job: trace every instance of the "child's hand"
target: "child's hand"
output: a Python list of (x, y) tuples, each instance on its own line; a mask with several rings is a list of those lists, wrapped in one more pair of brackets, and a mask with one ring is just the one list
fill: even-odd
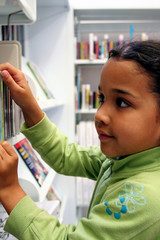
[(10, 90), (11, 94), (12, 97), (17, 104), (18, 105), (23, 109), (29, 108), (32, 103), (34, 98), (28, 84), (22, 71), (19, 70), (15, 68), (15, 67), (8, 63), (2, 63), (4, 64), (0, 64), (0, 69), (3, 80)]
[(10, 89), (10, 92), (13, 99), (20, 107), (22, 109), (25, 121), (27, 126), (30, 127), (34, 125), (40, 121), (42, 119), (44, 115), (37, 102), (33, 95), (27, 82), (24, 76), (23, 72), (15, 68), (15, 67), (8, 63), (2, 63), (4, 64), (0, 64), (0, 69), (3, 80), (8, 88)]
[(4, 141), (0, 143), (0, 201), (4, 206), (5, 207), (7, 212), (10, 213), (14, 207), (25, 195), (25, 194), (21, 188), (18, 181), (17, 169), (18, 163), (18, 157), (16, 153), (12, 147), (8, 142)]

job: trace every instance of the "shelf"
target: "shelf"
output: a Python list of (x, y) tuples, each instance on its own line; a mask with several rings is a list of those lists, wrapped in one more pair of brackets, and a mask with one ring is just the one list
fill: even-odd
[(93, 60), (85, 59), (76, 59), (75, 61), (75, 65), (102, 65), (106, 63), (107, 59), (97, 59)]
[(95, 32), (102, 32), (106, 33), (113, 32), (120, 32), (122, 33), (129, 32), (130, 28), (130, 24), (134, 24), (134, 28), (135, 32), (144, 32), (148, 31), (153, 32), (159, 32), (160, 22), (160, 5), (159, 8), (150, 7), (150, 9), (145, 7), (140, 9), (135, 8), (131, 9), (121, 8), (111, 8), (107, 7), (102, 9), (76, 9), (74, 10), (75, 20), (75, 31), (79, 31), (84, 33)]
[(79, 109), (74, 112), (77, 114), (95, 114), (97, 111), (97, 109), (89, 109), (91, 110), (85, 109)]
[(61, 203), (60, 212), (59, 217), (59, 221), (62, 225), (64, 217), (66, 208), (67, 208), (67, 201), (68, 197), (66, 196), (64, 196)]
[(5, 1), (1, 1), (0, 4), (0, 23), (4, 25), (7, 25), (8, 23), (8, 15), (22, 10), (22, 12), (15, 14), (10, 17), (10, 24), (15, 24), (19, 25), (35, 23), (37, 16), (36, 6), (37, 2), (36, 0), (29, 1), (31, 0), (7, 0)]
[(45, 99), (47, 100), (42, 100), (38, 101), (39, 105), (43, 111), (45, 111), (56, 107), (64, 105), (63, 104), (63, 103), (58, 101), (55, 99)]
[[(29, 169), (26, 166), (26, 165), (18, 153), (16, 152), (17, 153), (19, 158), (18, 169), (18, 176), (19, 182), (21, 186), (28, 195), (35, 201), (42, 201), (44, 200), (49, 189), (56, 175), (56, 172), (49, 167), (47, 167), (48, 173), (41, 187), (36, 180)], [(14, 144), (26, 137), (21, 133), (17, 135), (8, 140), (13, 147), (14, 145)], [(40, 158), (38, 154), (37, 152), (38, 157)]]

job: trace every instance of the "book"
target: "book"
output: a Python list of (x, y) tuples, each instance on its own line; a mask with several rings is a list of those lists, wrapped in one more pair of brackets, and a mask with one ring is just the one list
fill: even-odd
[(87, 121), (82, 120), (76, 125), (77, 133), (77, 141), (79, 145), (86, 147), (92, 146), (96, 145), (94, 146), (99, 146), (100, 144), (100, 143), (97, 132), (96, 130), (94, 121), (89, 121), (91, 120)]
[(89, 108), (90, 102), (89, 104), (90, 100), (90, 86), (91, 88), (90, 84), (83, 84), (81, 85), (82, 91), (82, 109), (89, 109)]
[(27, 63), (26, 63), (34, 78), (38, 84), (40, 88), (41, 88), (43, 92), (46, 97), (46, 99), (52, 99), (50, 98), (54, 99), (54, 97), (52, 93), (47, 86), (38, 67), (35, 63), (32, 63), (28, 61)]
[(12, 137), (19, 133), (19, 130), (23, 120), (22, 115), (22, 111), (19, 107), (12, 99), (10, 93), (10, 91), (3, 81), (0, 73), (0, 94), (1, 92), (0, 103), (1, 108), (0, 115), (0, 140), (7, 140)]
[(13, 145), (19, 154), (30, 171), (36, 180), (40, 187), (43, 183), (48, 173), (48, 171), (44, 165), (42, 163), (38, 157), (36, 153), (29, 142), (26, 138), (25, 138)]
[(0, 139), (1, 141), (4, 140), (4, 118), (3, 114), (4, 110), (3, 105), (3, 81), (0, 73), (0, 91), (1, 95), (0, 100), (0, 107), (1, 111), (0, 112)]
[[(12, 137), (19, 133), (19, 129), (21, 124), (22, 124), (23, 119), (22, 118), (22, 112), (21, 110), (12, 99), (11, 96), (10, 91), (3, 81), (1, 74), (0, 75), (0, 83), (1, 101), (0, 106), (1, 104), (1, 120), (0, 125), (1, 129), (0, 136), (0, 140), (7, 140)], [(0, 53), (1, 51), (0, 59), (0, 63), (4, 62), (8, 62), (14, 66), (19, 69), (21, 69), (21, 46), (19, 42), (15, 41), (1, 41), (0, 44)]]
[(89, 59), (92, 60), (94, 59), (94, 34), (93, 33), (89, 33)]
[(61, 197), (56, 190), (55, 187), (51, 186), (46, 196), (46, 198), (48, 201), (59, 200), (57, 201), (61, 202)]

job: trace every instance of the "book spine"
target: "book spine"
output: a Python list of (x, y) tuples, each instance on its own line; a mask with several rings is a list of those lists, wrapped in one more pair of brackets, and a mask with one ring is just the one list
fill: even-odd
[(93, 60), (94, 58), (94, 35), (95, 34), (91, 33), (89, 35), (89, 56), (90, 60)]

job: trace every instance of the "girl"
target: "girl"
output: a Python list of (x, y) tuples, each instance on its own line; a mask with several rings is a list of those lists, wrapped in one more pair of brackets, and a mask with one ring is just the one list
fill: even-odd
[(159, 105), (160, 99), (160, 43), (152, 41), (143, 42), (139, 41), (130, 43), (120, 49), (112, 50), (108, 60), (102, 70), (99, 88), (99, 98), (100, 106), (95, 116), (95, 123), (100, 142), (101, 150), (94, 146), (86, 149), (73, 143), (69, 144), (66, 137), (60, 133), (56, 126), (48, 120), (47, 116), (41, 111), (28, 86), (23, 74), (8, 63), (1, 64), (0, 68), (4, 82), (9, 87), (13, 99), (22, 109), (25, 121), (21, 128), (21, 132), (26, 136), (45, 161), (59, 173), (67, 175), (87, 177), (97, 181), (88, 212), (87, 218), (82, 218), (75, 227), (72, 223), (68, 226), (59, 223), (56, 217), (48, 215), (45, 211), (38, 208), (30, 198), (24, 192), (18, 184), (17, 169), (17, 156), (8, 142), (1, 142), (0, 147), (0, 200), (10, 215), (4, 229), (19, 239), (29, 240), (34, 239), (60, 239), (78, 240), (135, 239), (155, 240), (160, 239), (160, 200), (160, 146), (160, 109)]

